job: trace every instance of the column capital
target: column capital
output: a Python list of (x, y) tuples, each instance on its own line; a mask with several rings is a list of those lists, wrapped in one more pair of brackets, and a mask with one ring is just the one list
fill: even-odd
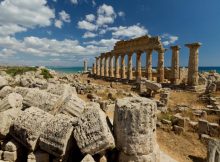
[(176, 45), (174, 46), (170, 46), (170, 49), (175, 50), (180, 50), (182, 48), (180, 46)]
[(186, 47), (191, 48), (198, 48), (203, 44), (199, 42), (194, 42), (196, 43), (185, 44)]

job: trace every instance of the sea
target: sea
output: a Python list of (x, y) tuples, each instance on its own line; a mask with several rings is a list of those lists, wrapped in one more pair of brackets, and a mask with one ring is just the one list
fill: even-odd
[[(55, 72), (68, 73), (79, 73), (83, 72), (83, 67), (46, 67), (48, 68), (57, 71)], [(220, 73), (220, 67), (206, 67), (202, 66), (204, 67), (199, 67), (199, 71), (202, 72), (216, 71), (216, 72)]]

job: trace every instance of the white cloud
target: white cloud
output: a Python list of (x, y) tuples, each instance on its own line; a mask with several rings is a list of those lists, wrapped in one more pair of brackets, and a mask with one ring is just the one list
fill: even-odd
[(64, 23), (60, 20), (55, 20), (55, 24), (54, 24), (56, 27), (61, 29), (63, 24)]
[(83, 38), (93, 38), (97, 36), (97, 34), (90, 32), (86, 32), (85, 34), (84, 32)]
[(174, 36), (170, 34), (166, 33), (161, 35), (163, 45), (166, 46), (171, 45), (169, 44), (173, 44), (179, 39), (178, 36)]
[(78, 28), (87, 30), (92, 31), (96, 30), (97, 29), (96, 25), (93, 24), (85, 20), (81, 20), (83, 21), (79, 21), (78, 24)]
[(102, 39), (99, 41), (94, 41), (84, 42), (84, 44), (94, 45), (98, 46), (107, 47), (109, 49), (113, 48), (113, 47), (117, 41), (120, 41), (117, 39), (112, 38), (110, 39)]
[(120, 17), (124, 17), (125, 15), (126, 14), (122, 11), (118, 12), (118, 14)]
[(71, 0), (71, 3), (76, 4), (74, 5), (78, 4), (78, 0)]
[(27, 29), (18, 25), (14, 24), (8, 24), (6, 25), (0, 25), (0, 36), (3, 36), (12, 35), (19, 32), (23, 32), (27, 30)]
[(121, 37), (125, 37), (132, 38), (139, 37), (147, 34), (148, 32), (148, 31), (145, 27), (141, 26), (138, 23), (137, 25), (127, 26), (129, 27), (122, 26), (109, 28), (109, 30), (110, 30), (114, 31), (112, 33), (113, 36), (117, 38)]
[(96, 18), (94, 14), (90, 14), (86, 15), (86, 20), (90, 22), (93, 22), (95, 19)]
[(98, 26), (102, 26), (106, 24), (112, 24), (114, 21), (116, 17), (116, 14), (112, 6), (104, 4), (103, 5), (99, 7), (97, 11), (98, 17), (96, 22)]
[(60, 12), (59, 11), (60, 20), (62, 20), (62, 21), (70, 23), (71, 22), (70, 17), (70, 15), (63, 10)]

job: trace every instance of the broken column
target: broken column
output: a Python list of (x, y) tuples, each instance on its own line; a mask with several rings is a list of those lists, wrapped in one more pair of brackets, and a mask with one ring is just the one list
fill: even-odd
[(120, 78), (119, 69), (119, 55), (116, 54), (115, 57), (115, 77), (116, 79)]
[(157, 69), (158, 75), (157, 81), (161, 83), (165, 82), (164, 81), (164, 54), (166, 50), (167, 49), (160, 49), (156, 50), (158, 51), (158, 65)]
[(84, 72), (87, 72), (88, 70), (87, 64), (87, 60), (84, 60)]
[(113, 136), (107, 123), (107, 118), (105, 114), (100, 108), (99, 104), (97, 103), (89, 103), (86, 108), (84, 112), (80, 118), (78, 126), (75, 127), (74, 134), (77, 144), (83, 154), (89, 154), (93, 155), (96, 154), (101, 153), (108, 149), (113, 149), (115, 146), (115, 144)]
[(152, 80), (152, 54), (153, 50), (151, 49), (150, 49), (146, 51), (146, 56), (147, 54), (146, 59), (146, 77), (148, 80)]
[(141, 63), (141, 53), (142, 55), (141, 51), (137, 51), (136, 54), (136, 81), (139, 82), (141, 81), (142, 74)]
[(178, 83), (180, 76), (179, 57), (179, 53), (180, 47), (178, 46), (172, 46), (170, 47), (172, 50), (172, 58), (171, 73), (171, 83), (175, 84), (179, 84)]
[(125, 76), (125, 56), (123, 53), (121, 56), (121, 79), (126, 79)]
[(72, 135), (73, 129), (73, 125), (75, 124), (71, 117), (68, 116), (63, 114), (58, 114), (47, 123), (46, 124), (41, 134), (39, 142), (40, 148), (45, 151), (55, 156), (55, 157), (59, 157), (59, 158), (64, 160), (64, 159), (68, 158), (68, 154), (69, 154), (73, 144), (74, 144), (73, 139), (73, 133)]
[(112, 53), (110, 53), (109, 66), (110, 67), (109, 71), (109, 75), (110, 77), (114, 77), (114, 72), (113, 61), (113, 57)]
[(104, 77), (104, 60), (103, 62), (104, 57), (104, 53), (102, 53), (100, 57), (100, 76), (103, 77)]
[(53, 117), (53, 116), (46, 112), (36, 107), (31, 107), (20, 113), (13, 123), (10, 130), (10, 134), (20, 143), (24, 145), (28, 150), (33, 151), (36, 149), (37, 145), (38, 139), (44, 128), (45, 124), (49, 122)]
[(133, 78), (133, 72), (132, 67), (133, 69), (132, 64), (132, 54), (134, 53), (129, 53), (128, 56), (128, 73), (127, 77), (128, 75), (128, 80), (132, 80)]
[(199, 48), (201, 45), (202, 44), (198, 42), (196, 43), (188, 44), (184, 45), (190, 49), (189, 59), (188, 66), (188, 85), (191, 86), (197, 86), (198, 84), (199, 75), (198, 74), (198, 62)]
[(129, 97), (122, 99), (118, 99), (116, 103), (116, 107), (114, 115), (114, 133), (116, 142), (116, 146), (120, 153), (119, 156), (119, 162), (136, 162), (145, 161), (154, 162), (158, 161), (159, 155), (158, 150), (159, 152), (158, 146), (156, 140), (156, 111), (157, 107), (154, 101), (146, 98), (138, 97)]
[(96, 57), (96, 75), (99, 76), (100, 74), (100, 64), (99, 57)]

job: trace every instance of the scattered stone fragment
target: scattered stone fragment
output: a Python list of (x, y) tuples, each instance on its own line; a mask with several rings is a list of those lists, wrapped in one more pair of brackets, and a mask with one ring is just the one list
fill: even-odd
[(12, 152), (17, 151), (19, 148), (20, 147), (18, 143), (13, 140), (9, 141), (7, 143), (3, 144), (2, 149), (3, 151), (7, 151)]
[(13, 162), (17, 160), (17, 156), (18, 156), (16, 151), (14, 152), (4, 151), (3, 154), (3, 159), (4, 161), (8, 161)]
[(95, 162), (95, 161), (91, 155), (89, 154), (87, 154), (82, 160), (81, 162)]
[(79, 121), (79, 125), (75, 127), (74, 134), (77, 144), (81, 151), (81, 152), (85, 154), (85, 153), (93, 155), (99, 153), (108, 149), (111, 149), (115, 147), (114, 139), (108, 126), (105, 113), (100, 109), (100, 107), (98, 103), (91, 103), (87, 105), (87, 106)]
[(8, 85), (8, 82), (4, 77), (0, 76), (0, 89), (3, 88), (3, 87)]
[(174, 125), (174, 127), (173, 128), (175, 133), (179, 135), (180, 135), (184, 132), (184, 128), (180, 126)]
[(209, 123), (208, 125), (209, 131), (209, 135), (212, 137), (220, 137), (220, 128), (219, 124), (215, 123)]
[(208, 121), (200, 119), (198, 123), (198, 133), (201, 134), (209, 134), (209, 130)]
[(73, 148), (70, 146), (73, 145), (73, 134), (72, 136), (73, 130), (73, 121), (72, 121), (71, 117), (68, 116), (63, 114), (58, 114), (51, 120), (46, 124), (40, 137), (39, 144), (41, 149), (57, 157), (64, 157), (62, 156), (69, 154), (69, 149)]
[(4, 99), (0, 101), (0, 112), (3, 111), (13, 108), (22, 109), (22, 105), (23, 97), (20, 95), (16, 93), (12, 93), (10, 94), (4, 98)]
[(7, 86), (3, 87), (0, 91), (0, 98), (4, 98), (8, 95), (13, 92), (13, 88), (9, 86)]
[(10, 131), (10, 134), (19, 142), (29, 149), (29, 150), (34, 151), (36, 148), (37, 143), (38, 139), (44, 128), (45, 124), (49, 122), (52, 118), (53, 116), (48, 113), (43, 111), (36, 107), (31, 107), (22, 112), (15, 121), (14, 121)]
[(73, 87), (68, 84), (57, 84), (50, 86), (47, 91), (50, 93), (57, 95), (61, 95), (68, 96), (73, 94), (77, 94), (75, 87)]
[[(33, 89), (33, 88), (19, 87), (15, 87), (15, 90), (14, 91), (19, 94), (24, 98), (27, 94), (27, 93)], [(35, 89), (37, 89), (36, 87)]]

